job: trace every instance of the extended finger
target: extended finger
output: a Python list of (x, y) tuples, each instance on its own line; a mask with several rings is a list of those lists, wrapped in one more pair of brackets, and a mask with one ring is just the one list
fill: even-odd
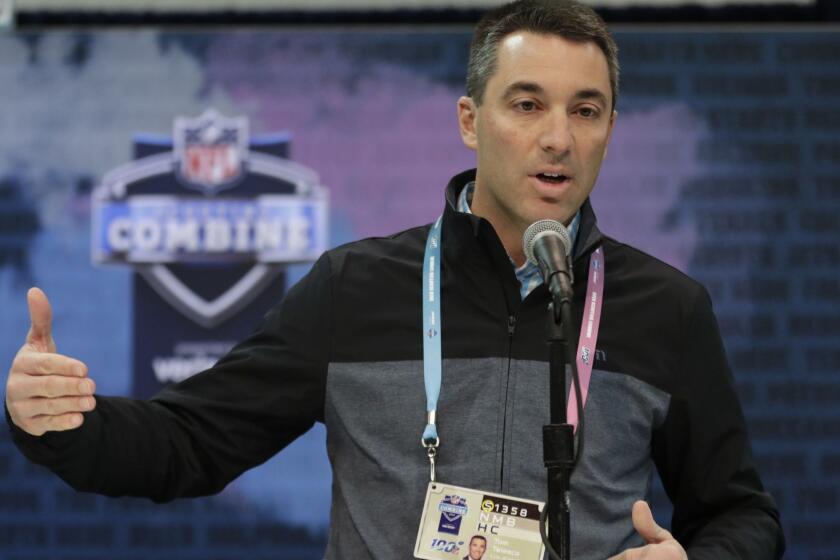
[(50, 347), (52, 343), (51, 322), (52, 318), (51, 307), (45, 293), (37, 287), (33, 287), (27, 293), (27, 302), (30, 316), (31, 324), (29, 332), (27, 336), (27, 343), (35, 345), (39, 350), (46, 351), (50, 351)]
[(64, 397), (76, 397), (93, 395), (95, 391), (95, 384), (93, 380), (88, 378), (82, 379), (58, 375), (43, 375), (33, 376), (21, 375), (9, 380), (7, 384), (7, 395), (9, 399), (16, 402), (31, 398), (45, 397), (49, 398)]
[(82, 362), (73, 358), (59, 354), (55, 354), (40, 352), (22, 351), (16, 356), (13, 366), (13, 370), (17, 372), (25, 373), (29, 375), (56, 375), (72, 377), (85, 377), (88, 371), (87, 366)]
[(77, 428), (83, 423), (84, 419), (83, 415), (79, 413), (74, 412), (55, 416), (44, 415), (34, 418), (32, 424), (35, 431), (41, 434), (47, 431), (64, 431)]
[(654, 519), (649, 505), (645, 502), (640, 500), (635, 502), (632, 509), (632, 518), (633, 524), (636, 530), (648, 544), (659, 543), (673, 538), (669, 532), (657, 524)]
[(77, 413), (86, 412), (95, 408), (95, 398), (92, 396), (84, 397), (37, 398), (28, 399), (17, 403), (17, 409), (18, 415), (27, 418), (32, 418), (44, 416), (57, 416), (69, 413)]

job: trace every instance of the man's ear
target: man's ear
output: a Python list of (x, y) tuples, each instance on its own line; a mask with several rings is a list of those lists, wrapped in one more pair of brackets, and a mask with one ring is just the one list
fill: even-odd
[(477, 107), (474, 101), (471, 97), (461, 96), (457, 103), (457, 108), (459, 128), (463, 143), (468, 148), (476, 151), (477, 147), (476, 121), (477, 113)]

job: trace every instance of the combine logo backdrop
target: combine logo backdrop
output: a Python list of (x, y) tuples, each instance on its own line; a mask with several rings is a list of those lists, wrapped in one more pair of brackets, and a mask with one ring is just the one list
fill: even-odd
[(198, 117), (175, 119), (173, 137), (138, 135), (135, 140), (135, 160), (108, 173), (95, 191), (93, 205), (93, 260), (101, 264), (128, 264), (134, 268), (134, 391), (137, 396), (149, 396), (167, 382), (178, 381), (207, 367), (245, 335), (285, 291), (284, 265), (314, 260), (327, 246), (328, 197), (315, 172), (288, 159), (290, 136), (284, 133), (250, 139), (246, 118), (226, 118), (211, 110)]

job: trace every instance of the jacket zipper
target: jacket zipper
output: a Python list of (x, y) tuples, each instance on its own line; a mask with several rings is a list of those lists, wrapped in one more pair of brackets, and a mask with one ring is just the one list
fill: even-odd
[(507, 374), (505, 386), (505, 395), (503, 413), (502, 437), (501, 439), (502, 447), (500, 471), (500, 492), (504, 493), (504, 476), (505, 454), (506, 426), (507, 418), (508, 396), (511, 371), (512, 351), (512, 344), (516, 326), (516, 315), (509, 315), (507, 327), (508, 333), (508, 357)]

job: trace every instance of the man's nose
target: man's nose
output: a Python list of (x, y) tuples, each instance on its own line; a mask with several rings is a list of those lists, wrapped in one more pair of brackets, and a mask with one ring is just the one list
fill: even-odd
[(555, 154), (562, 155), (570, 150), (574, 142), (569, 115), (564, 111), (558, 111), (555, 113), (548, 113), (540, 138), (540, 147), (545, 151)]

